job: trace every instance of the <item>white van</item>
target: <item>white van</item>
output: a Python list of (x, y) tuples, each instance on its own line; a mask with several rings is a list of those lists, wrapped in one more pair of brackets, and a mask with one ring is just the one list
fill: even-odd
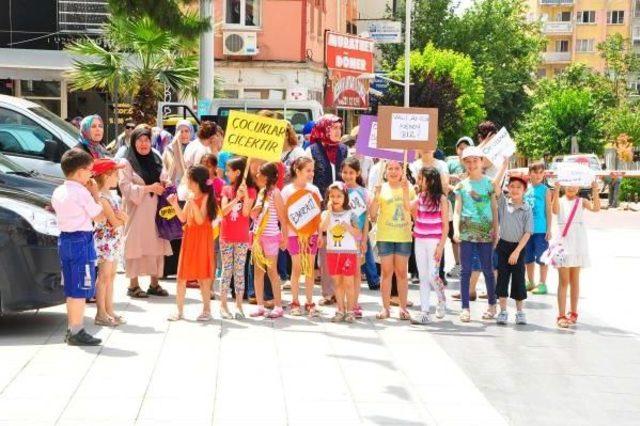
[(0, 94), (0, 152), (4, 154), (28, 170), (33, 170), (48, 176), (63, 177), (59, 162), (63, 153), (78, 144), (80, 135), (79, 130), (42, 106), (33, 102), (19, 98)]

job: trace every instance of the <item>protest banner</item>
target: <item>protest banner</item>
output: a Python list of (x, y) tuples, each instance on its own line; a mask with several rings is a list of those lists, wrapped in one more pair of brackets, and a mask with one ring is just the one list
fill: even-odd
[(286, 131), (286, 121), (261, 116), (238, 111), (231, 111), (228, 118), (222, 150), (246, 157), (259, 159), (270, 162), (280, 161), (285, 139)]
[(557, 181), (561, 186), (568, 186), (589, 187), (595, 179), (595, 172), (586, 165), (586, 164), (562, 162), (563, 163), (558, 163), (556, 171)]
[(367, 211), (367, 205), (362, 193), (354, 190), (349, 192), (349, 204), (350, 208), (353, 212), (358, 217)]
[[(366, 115), (360, 115), (359, 130), (356, 142), (356, 153), (360, 155), (376, 158), (397, 161), (404, 161), (404, 154), (403, 150), (389, 149), (385, 149), (377, 147), (377, 138), (378, 120), (376, 116)], [(409, 161), (413, 161), (415, 157), (415, 153), (412, 152), (409, 156)]]
[(484, 155), (494, 166), (498, 167), (503, 163), (504, 159), (511, 156), (515, 153), (516, 149), (515, 143), (504, 126), (502, 128), (481, 148)]
[(319, 223), (320, 214), (321, 214), (320, 202), (317, 195), (307, 190), (300, 190), (292, 195), (287, 202), (286, 209), (287, 217), (292, 227), (296, 230), (298, 234), (304, 234), (308, 233), (307, 231), (315, 232)]
[(435, 150), (437, 145), (438, 131), (438, 110), (433, 108), (411, 108), (387, 106), (380, 106), (378, 112), (377, 147), (391, 149), (420, 150)]

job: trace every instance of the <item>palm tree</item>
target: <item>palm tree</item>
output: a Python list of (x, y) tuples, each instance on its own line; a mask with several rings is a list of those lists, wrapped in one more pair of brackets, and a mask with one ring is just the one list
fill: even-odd
[(111, 16), (104, 33), (106, 47), (89, 38), (73, 42), (67, 48), (71, 53), (85, 58), (75, 60), (72, 69), (67, 74), (71, 81), (70, 86), (72, 90), (85, 90), (98, 89), (114, 93), (117, 87), (119, 92), (132, 99), (132, 118), (139, 123), (155, 124), (156, 109), (158, 100), (162, 99), (165, 86), (177, 92), (193, 96), (197, 93), (198, 75), (198, 59), (195, 42), (186, 40), (158, 27), (152, 20), (146, 17), (135, 20), (119, 16)]

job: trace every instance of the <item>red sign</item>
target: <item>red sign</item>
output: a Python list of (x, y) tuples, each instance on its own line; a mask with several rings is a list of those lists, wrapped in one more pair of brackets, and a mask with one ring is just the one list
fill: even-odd
[(354, 109), (367, 109), (369, 105), (369, 79), (358, 79), (363, 74), (370, 74), (374, 72), (374, 48), (375, 44), (373, 40), (352, 35), (332, 32), (327, 32), (325, 39), (325, 55), (326, 65), (329, 70), (329, 80), (327, 86), (326, 105), (330, 107)]

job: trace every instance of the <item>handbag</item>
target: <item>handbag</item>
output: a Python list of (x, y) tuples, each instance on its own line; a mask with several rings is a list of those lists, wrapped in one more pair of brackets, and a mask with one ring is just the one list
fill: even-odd
[(578, 198), (575, 202), (563, 230), (562, 235), (550, 243), (548, 249), (543, 252), (540, 258), (541, 262), (547, 265), (550, 265), (557, 268), (561, 266), (566, 258), (567, 252), (563, 244), (563, 239), (567, 235), (569, 228), (572, 223), (579, 204), (581, 200)]
[(182, 223), (177, 216), (174, 207), (170, 205), (167, 199), (169, 195), (177, 193), (175, 186), (172, 185), (165, 188), (163, 194), (159, 196), (157, 208), (156, 219), (155, 217), (157, 232), (159, 237), (166, 240), (172, 240), (181, 239), (183, 235), (183, 227)]

